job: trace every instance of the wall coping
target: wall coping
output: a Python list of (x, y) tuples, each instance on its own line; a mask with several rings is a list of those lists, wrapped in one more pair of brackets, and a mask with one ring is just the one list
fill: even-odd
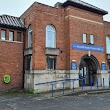
[(108, 74), (108, 70), (101, 70), (101, 74)]
[(16, 41), (4, 40), (0, 40), (0, 42), (4, 42), (15, 43), (21, 43), (22, 45), (23, 42)]

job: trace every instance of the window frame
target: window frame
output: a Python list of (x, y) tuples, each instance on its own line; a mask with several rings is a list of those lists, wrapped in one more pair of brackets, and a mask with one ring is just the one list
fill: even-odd
[[(6, 40), (6, 34), (6, 30), (2, 29), (1, 30), (1, 40)], [(3, 39), (2, 35), (2, 31), (4, 31), (5, 33), (5, 39)]]
[(25, 62), (26, 60), (25, 65), (25, 70), (32, 70), (32, 55), (27, 55), (25, 58)]
[[(21, 40), (22, 32), (17, 32), (17, 41), (20, 42), (21, 42)], [(20, 33), (20, 40), (18, 40), (18, 33)]]
[(94, 35), (91, 34), (90, 37), (90, 44), (94, 44), (95, 40), (93, 39), (95, 39)]
[[(33, 33), (33, 29), (32, 25), (29, 25), (28, 30), (28, 48), (31, 48), (32, 46), (32, 42)], [(31, 33), (32, 36), (30, 36), (30, 34), (31, 32), (32, 34)], [(31, 38), (31, 42), (30, 40)]]
[[(47, 55), (46, 58), (46, 69), (49, 70), (56, 70), (56, 65), (57, 57), (55, 56), (51, 56)], [(50, 64), (53, 63), (53, 65)], [(51, 67), (52, 65), (52, 69)], [(52, 62), (51, 63), (51, 61), (52, 61)]]
[[(110, 36), (106, 36), (106, 52), (107, 54), (110, 54), (110, 52), (109, 51), (110, 49), (108, 49), (109, 47), (108, 45), (110, 45)], [(109, 40), (109, 41), (108, 41)], [(109, 42), (109, 43), (108, 43)]]
[[(56, 48), (56, 31), (55, 26), (54, 26), (50, 24), (46, 26), (46, 48)], [(51, 36), (55, 38), (52, 39), (55, 40), (51, 42), (53, 42), (51, 46), (49, 46), (48, 42), (50, 41), (47, 40), (49, 36), (48, 37), (48, 32), (50, 32), (55, 36)], [(48, 27), (50, 26), (53, 30), (49, 30)]]
[[(83, 33), (83, 43), (87, 43), (87, 34), (85, 33)], [(85, 35), (85, 36), (84, 37), (84, 35)]]
[[(11, 31), (10, 29), (9, 34), (9, 41), (14, 41), (14, 32), (15, 31)], [(12, 35), (13, 39), (10, 39), (10, 32), (12, 32), (13, 33), (13, 37)]]
[(108, 60), (108, 69), (110, 72), (110, 60)]

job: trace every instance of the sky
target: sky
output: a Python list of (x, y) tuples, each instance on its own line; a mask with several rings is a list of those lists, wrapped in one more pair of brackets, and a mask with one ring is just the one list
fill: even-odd
[[(5, 14), (14, 16), (18, 17), (23, 14), (24, 11), (25, 13), (26, 9), (28, 9), (35, 1), (38, 2), (48, 5), (53, 6), (54, 6), (55, 3), (60, 2), (62, 3), (66, 1), (67, 0), (0, 0), (0, 15), (1, 15)], [(104, 20), (107, 21), (109, 21), (110, 23), (110, 0), (81, 0), (83, 1), (98, 7), (107, 11), (108, 11), (109, 14), (104, 16)]]

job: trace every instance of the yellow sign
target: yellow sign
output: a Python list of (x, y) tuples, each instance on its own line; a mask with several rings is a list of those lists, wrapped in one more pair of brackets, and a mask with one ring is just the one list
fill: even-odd
[(10, 81), (10, 76), (9, 75), (5, 75), (4, 77), (4, 81), (5, 83), (9, 83)]

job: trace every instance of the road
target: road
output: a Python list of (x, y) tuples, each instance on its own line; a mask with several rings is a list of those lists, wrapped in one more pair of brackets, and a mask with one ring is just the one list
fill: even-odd
[(87, 95), (87, 94), (76, 96), (67, 96), (56, 98), (50, 98), (48, 99), (36, 96), (37, 95), (12, 95), (0, 96), (0, 110), (110, 110), (110, 93), (105, 93), (107, 94), (103, 94)]

